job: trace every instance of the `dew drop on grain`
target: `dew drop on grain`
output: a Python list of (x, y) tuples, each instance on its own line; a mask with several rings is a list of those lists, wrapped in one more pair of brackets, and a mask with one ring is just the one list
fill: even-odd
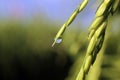
[(58, 44), (62, 42), (62, 39), (60, 38), (58, 39), (57, 39), (53, 42), (52, 47), (57, 43)]
[(62, 41), (62, 39), (60, 38), (56, 40), (56, 43), (61, 43)]

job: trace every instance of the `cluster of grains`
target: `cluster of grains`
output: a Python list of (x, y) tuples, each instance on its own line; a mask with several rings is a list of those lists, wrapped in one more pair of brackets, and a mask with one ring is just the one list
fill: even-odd
[(120, 0), (104, 0), (101, 4), (97, 10), (95, 17), (95, 19), (91, 25), (89, 29), (89, 34), (88, 39), (90, 40), (87, 51), (84, 61), (84, 62), (80, 70), (80, 72), (79, 72), (77, 77), (76, 80), (85, 80), (85, 76), (86, 76), (90, 68), (93, 64), (95, 61), (96, 57), (102, 46), (104, 39), (106, 29), (108, 21), (108, 16), (111, 14), (109, 13), (114, 14), (116, 12), (119, 6), (120, 2)]
[[(96, 12), (95, 19), (91, 25), (89, 29), (89, 34), (88, 38), (90, 42), (89, 43), (86, 55), (82, 66), (76, 78), (76, 80), (85, 80), (85, 76), (86, 76), (91, 66), (92, 66), (96, 59), (96, 57), (102, 46), (104, 39), (106, 29), (108, 21), (108, 18), (111, 13), (112, 15), (117, 11), (120, 4), (120, 0), (103, 0), (103, 1), (98, 8)], [(84, 9), (88, 2), (88, 0), (83, 0), (83, 1), (73, 13), (67, 21), (66, 21), (58, 32), (54, 40), (54, 43), (52, 45), (53, 47), (55, 43), (60, 43), (62, 40), (62, 36), (66, 29), (74, 20), (79, 13)]]

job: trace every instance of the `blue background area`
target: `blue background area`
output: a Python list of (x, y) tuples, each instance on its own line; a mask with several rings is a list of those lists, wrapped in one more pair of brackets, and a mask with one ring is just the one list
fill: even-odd
[[(61, 22), (61, 23), (65, 22), (72, 13), (76, 8), (82, 1), (83, 0), (0, 0), (0, 17), (2, 18), (6, 18), (12, 16), (13, 19), (15, 15), (16, 16), (19, 18), (31, 18), (36, 15), (38, 15), (46, 18), (51, 21), (55, 22), (58, 21), (56, 22)], [(75, 24), (78, 23), (82, 24), (80, 25), (85, 25), (85, 26), (90, 24), (93, 19), (94, 14), (96, 9), (93, 4), (97, 3), (96, 2), (96, 1), (91, 0), (84, 11), (78, 16), (75, 22)]]

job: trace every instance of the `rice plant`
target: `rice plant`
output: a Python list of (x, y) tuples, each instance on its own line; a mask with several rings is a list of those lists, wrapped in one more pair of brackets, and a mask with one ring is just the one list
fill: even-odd
[[(114, 15), (115, 11), (116, 13), (120, 4), (120, 0), (103, 0), (101, 4), (99, 6), (95, 14), (95, 18), (93, 22), (92, 23), (89, 28), (89, 32), (88, 36), (89, 44), (86, 52), (86, 56), (85, 57), (82, 65), (77, 76), (76, 75), (76, 80), (85, 80), (86, 76), (88, 73), (91, 67), (94, 63), (96, 60), (96, 58), (98, 54), (101, 49), (104, 42), (104, 39), (106, 34), (106, 30), (108, 25), (109, 19), (110, 16), (111, 18), (111, 15)], [(63, 34), (68, 26), (73, 22), (76, 17), (86, 6), (88, 2), (88, 0), (83, 0), (83, 1), (73, 13), (67, 21), (66, 21), (58, 32), (55, 38), (54, 42), (52, 46), (54, 46), (55, 43), (59, 43), (63, 40), (62, 39)]]

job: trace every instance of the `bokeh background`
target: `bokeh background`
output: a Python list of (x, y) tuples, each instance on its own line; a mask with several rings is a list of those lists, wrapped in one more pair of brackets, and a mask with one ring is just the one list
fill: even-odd
[[(52, 47), (51, 46), (53, 42), (55, 35), (62, 25), (68, 18), (76, 8), (82, 1), (83, 0), (0, 0), (0, 80), (49, 80), (47, 79), (56, 80), (74, 80), (76, 76), (79, 71), (81, 64), (84, 58), (88, 43), (88, 38), (87, 40), (88, 32), (88, 28), (94, 19), (95, 12), (97, 8), (102, 0), (90, 0), (89, 3), (85, 9), (79, 14), (75, 20), (66, 31), (63, 38), (63, 42)], [(114, 16), (110, 15), (108, 27), (106, 33), (106, 39), (97, 61), (95, 64), (94, 69), (90, 71), (90, 77), (88, 74), (88, 80), (119, 80), (120, 78), (120, 43), (120, 8), (119, 11), (115, 13), (115, 15)]]

